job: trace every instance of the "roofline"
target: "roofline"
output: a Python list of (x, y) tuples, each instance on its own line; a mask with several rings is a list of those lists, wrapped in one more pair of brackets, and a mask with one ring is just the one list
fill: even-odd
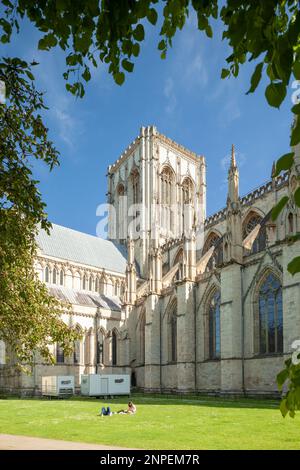
[(159, 139), (164, 143), (168, 145), (172, 148), (182, 153), (189, 158), (194, 162), (198, 164), (205, 164), (205, 159), (204, 155), (196, 154), (198, 153), (192, 151), (161, 133), (157, 131), (156, 126), (149, 126), (145, 127), (141, 127), (139, 135), (133, 140), (120, 156), (113, 164), (108, 166), (108, 175), (115, 173), (130, 154), (136, 149), (139, 144), (141, 140), (145, 135), (152, 136)]
[(83, 269), (91, 269), (91, 268), (99, 271), (99, 273), (104, 273), (110, 275), (119, 276), (126, 278), (126, 273), (119, 272), (117, 271), (113, 271), (106, 268), (93, 265), (88, 265), (78, 262), (64, 258), (56, 257), (54, 257), (50, 255), (44, 254), (39, 248), (38, 252), (37, 257), (38, 258), (46, 259), (52, 261), (64, 262), (66, 264), (68, 263), (74, 267), (79, 267)]

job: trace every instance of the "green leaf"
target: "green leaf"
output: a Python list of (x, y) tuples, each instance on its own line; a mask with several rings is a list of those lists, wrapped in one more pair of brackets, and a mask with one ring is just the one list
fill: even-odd
[(138, 43), (134, 43), (136, 44), (133, 44), (132, 49), (132, 54), (136, 57), (138, 57), (140, 50), (140, 45)]
[(281, 82), (279, 83), (273, 83), (269, 84), (267, 88), (266, 87), (265, 95), (268, 102), (270, 106), (274, 107), (279, 108), (286, 95), (286, 86)]
[(121, 86), (124, 82), (125, 78), (125, 74), (122, 72), (118, 72), (114, 74), (114, 79), (116, 83), (117, 84)]
[(280, 213), (287, 203), (289, 199), (287, 196), (284, 196), (277, 204), (277, 205), (273, 207), (271, 215), (273, 221), (275, 221), (278, 217)]
[(289, 373), (288, 369), (283, 369), (277, 376), (277, 382), (279, 390), (281, 390), (283, 385), (288, 378), (289, 377)]
[(166, 47), (166, 45), (165, 40), (161, 40), (158, 45), (158, 49), (160, 50), (164, 50)]
[(286, 402), (286, 399), (283, 399), (280, 404), (280, 410), (283, 417), (285, 417), (287, 414), (289, 410), (288, 410)]
[(221, 78), (223, 79), (229, 76), (230, 74), (230, 70), (223, 68), (222, 67)]
[(253, 74), (251, 78), (251, 84), (250, 88), (246, 94), (253, 93), (256, 89), (261, 79), (263, 66), (263, 62), (262, 62), (257, 65)]
[(290, 143), (291, 146), (293, 146), (297, 145), (300, 141), (300, 120), (298, 116), (296, 123), (296, 124), (292, 129), (292, 133)]
[(294, 194), (294, 199), (297, 206), (300, 207), (300, 188), (296, 189), (296, 190)]
[(288, 265), (288, 272), (293, 275), (300, 272), (300, 255), (299, 257), (295, 257)]
[(54, 34), (52, 33), (50, 33), (46, 35), (41, 39), (40, 38), (38, 45), (38, 49), (43, 50), (48, 50), (53, 47), (55, 47), (57, 44), (57, 40)]
[(213, 32), (211, 26), (208, 24), (206, 28), (205, 29), (205, 30), (207, 37), (212, 38), (213, 36)]
[(300, 103), (299, 103), (295, 105), (291, 108), (292, 113), (293, 113), (297, 115), (299, 115), (300, 113)]
[(140, 42), (144, 40), (145, 35), (144, 28), (142, 24), (138, 24), (136, 28), (133, 32), (133, 35), (136, 40)]
[(296, 79), (296, 80), (300, 80), (300, 62), (298, 61), (294, 63), (293, 69), (293, 73)]
[(26, 74), (30, 80), (34, 81), (35, 80), (34, 76), (30, 71), (26, 70)]
[(86, 67), (82, 75), (83, 79), (87, 82), (91, 79), (91, 75), (90, 70)]
[(151, 8), (147, 13), (147, 18), (149, 22), (153, 25), (155, 25), (157, 21), (158, 17), (158, 15), (155, 9), (153, 8)]
[(277, 160), (275, 174), (274, 176), (278, 176), (281, 172), (281, 171), (285, 171), (290, 169), (292, 167), (294, 159), (294, 152), (290, 152), (290, 153), (285, 154)]
[(125, 59), (123, 60), (122, 61), (122, 66), (126, 71), (131, 72), (132, 72), (134, 68), (134, 64), (131, 62)]

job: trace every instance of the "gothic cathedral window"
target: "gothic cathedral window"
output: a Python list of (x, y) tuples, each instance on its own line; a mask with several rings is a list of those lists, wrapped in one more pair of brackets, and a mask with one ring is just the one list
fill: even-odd
[(208, 237), (205, 243), (202, 251), (202, 255), (203, 255), (213, 246), (217, 246), (214, 251), (210, 259), (207, 264), (206, 271), (210, 271), (214, 269), (218, 265), (222, 264), (223, 260), (223, 242), (218, 243), (220, 239), (220, 238), (216, 233), (212, 232)]
[(216, 291), (212, 296), (209, 303), (208, 312), (209, 334), (209, 359), (219, 359), (221, 354), (220, 327), (220, 308), (221, 298), (220, 291)]
[(283, 353), (283, 320), (282, 297), (282, 287), (280, 281), (273, 274), (269, 274), (261, 286), (259, 292), (259, 328), (260, 354), (278, 353)]
[(161, 225), (163, 229), (167, 232), (173, 231), (173, 227), (174, 217), (172, 205), (173, 205), (173, 193), (174, 189), (175, 181), (174, 175), (172, 171), (169, 167), (165, 167), (161, 174), (161, 186), (160, 190), (161, 198)]
[(112, 334), (112, 365), (117, 365), (117, 336), (115, 331), (113, 331)]
[(141, 315), (140, 322), (140, 363), (143, 364), (145, 363), (145, 321), (146, 317), (145, 312), (144, 310)]
[(56, 351), (56, 362), (59, 363), (64, 363), (64, 351), (63, 347), (59, 344), (57, 344)]
[(177, 303), (175, 303), (170, 314), (169, 321), (169, 361), (173, 363), (177, 361)]
[(75, 364), (79, 364), (80, 362), (80, 340), (76, 340), (74, 343), (73, 358), (74, 365)]
[(194, 186), (190, 178), (186, 177), (182, 183), (182, 229), (183, 233), (187, 233), (191, 228), (191, 224), (193, 223), (194, 215), (193, 207), (194, 205)]
[[(243, 239), (245, 239), (262, 220), (262, 217), (261, 217), (257, 214), (251, 211), (249, 215), (247, 217), (243, 224)], [(253, 244), (250, 252), (246, 253), (247, 255), (257, 253), (265, 249), (266, 245), (266, 232), (265, 227), (262, 227), (259, 232)]]
[(62, 269), (60, 272), (60, 285), (63, 285), (64, 283), (64, 273)]

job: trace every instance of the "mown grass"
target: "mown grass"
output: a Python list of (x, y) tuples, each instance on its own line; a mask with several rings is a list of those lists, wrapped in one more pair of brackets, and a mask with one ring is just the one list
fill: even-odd
[(126, 398), (104, 400), (76, 398), (64, 400), (30, 399), (0, 399), (0, 433), (23, 435), (134, 448), (151, 449), (300, 449), (300, 417), (283, 419), (278, 408), (278, 401), (260, 401), (248, 399), (189, 398), (136, 396), (133, 400), (139, 410), (135, 416), (117, 415), (102, 418), (97, 415), (102, 406), (110, 406), (114, 412), (126, 406)]

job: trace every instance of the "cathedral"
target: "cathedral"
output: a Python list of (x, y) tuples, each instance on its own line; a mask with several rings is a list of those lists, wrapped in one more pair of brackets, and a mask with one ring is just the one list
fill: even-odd
[[(277, 395), (276, 375), (283, 367), (285, 358), (290, 354), (292, 341), (300, 338), (300, 275), (289, 275), (287, 265), (300, 251), (300, 241), (292, 242), (292, 237), (300, 231), (300, 211), (294, 203), (292, 195), (299, 183), (300, 169), (300, 148), (296, 149), (295, 165), (289, 172), (276, 176), (273, 168), (271, 180), (244, 196), (239, 195), (239, 174), (233, 146), (228, 174), (228, 190), (223, 209), (207, 217), (206, 212), (206, 164), (204, 156), (198, 155), (160, 133), (154, 126), (142, 127), (138, 136), (108, 170), (108, 238), (103, 239), (53, 224), (50, 236), (40, 230), (37, 241), (36, 273), (45, 282), (51, 294), (73, 307), (64, 314), (64, 321), (82, 333), (82, 339), (75, 342), (73, 356), (66, 356), (59, 343), (52, 348), (57, 364), (48, 366), (36, 353), (32, 375), (26, 375), (15, 370), (3, 353), (0, 359), (0, 390), (31, 395), (41, 393), (42, 375), (74, 375), (78, 392), (82, 373), (130, 373), (132, 387), (145, 392), (172, 393), (256, 395)], [(271, 219), (271, 209), (285, 194), (292, 197), (275, 222)]]

